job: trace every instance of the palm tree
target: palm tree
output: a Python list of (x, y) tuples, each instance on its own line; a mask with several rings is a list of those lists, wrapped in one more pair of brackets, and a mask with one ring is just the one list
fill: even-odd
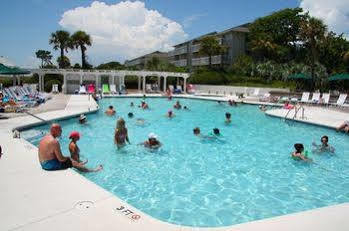
[(308, 17), (301, 23), (300, 28), (300, 34), (299, 34), (301, 39), (309, 49), (310, 52), (311, 76), (314, 83), (316, 61), (318, 57), (318, 48), (319, 44), (323, 41), (325, 37), (325, 33), (327, 32), (327, 26), (319, 19), (312, 17)]
[(53, 64), (51, 62), (52, 56), (50, 51), (42, 50), (37, 50), (35, 54), (38, 59), (41, 59), (41, 68), (44, 68), (44, 66), (51, 65)]
[(54, 50), (60, 50), (60, 57), (59, 68), (64, 68), (64, 52), (68, 52), (68, 48), (73, 49), (72, 43), (71, 42), (70, 33), (66, 31), (62, 30), (59, 30), (54, 33), (52, 33), (50, 38), (49, 43), (53, 45)]
[(90, 35), (83, 31), (78, 31), (74, 33), (71, 38), (72, 40), (73, 46), (77, 49), (79, 49), (80, 47), (82, 58), (82, 68), (85, 69), (89, 66), (87, 62), (86, 61), (86, 55), (85, 53), (87, 49), (86, 45), (87, 46), (91, 46), (92, 44), (92, 40), (90, 36)]

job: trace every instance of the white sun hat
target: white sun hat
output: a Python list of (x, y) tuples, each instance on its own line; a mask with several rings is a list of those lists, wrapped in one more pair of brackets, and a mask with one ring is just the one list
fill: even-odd
[(79, 119), (82, 120), (86, 119), (86, 116), (83, 114), (81, 114)]
[(148, 138), (151, 139), (157, 139), (157, 135), (154, 133), (149, 133)]

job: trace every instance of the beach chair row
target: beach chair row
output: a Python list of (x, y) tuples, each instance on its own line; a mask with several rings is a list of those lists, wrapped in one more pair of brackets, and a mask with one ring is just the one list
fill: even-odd
[[(102, 94), (109, 95), (125, 94), (127, 93), (126, 89), (124, 85), (121, 85), (119, 90), (116, 89), (116, 85), (114, 84), (109, 85), (107, 84), (103, 84), (101, 89), (100, 90)], [(87, 90), (85, 85), (80, 85), (80, 87), (78, 91), (76, 91), (76, 93), (81, 94), (90, 94), (97, 93), (96, 90), (96, 88), (94, 84), (90, 84), (88, 85), (87, 86)]]

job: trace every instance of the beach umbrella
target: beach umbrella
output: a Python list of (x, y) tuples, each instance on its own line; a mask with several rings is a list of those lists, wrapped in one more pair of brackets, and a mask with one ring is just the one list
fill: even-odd
[(21, 75), (30, 74), (31, 72), (27, 70), (16, 67), (9, 67), (5, 65), (0, 63), (0, 75), (12, 75), (13, 77), (13, 82), (15, 86), (15, 79), (17, 75)]
[(295, 80), (299, 79), (310, 80), (312, 79), (311, 76), (308, 75), (303, 73), (294, 73), (296, 74), (292, 74), (287, 77), (287, 79), (291, 79)]
[(349, 73), (339, 73), (341, 74), (337, 74), (330, 76), (328, 80), (331, 81), (347, 80), (349, 80)]

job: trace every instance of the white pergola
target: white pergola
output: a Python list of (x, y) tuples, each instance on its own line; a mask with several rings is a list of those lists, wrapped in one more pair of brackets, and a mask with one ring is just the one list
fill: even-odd
[(177, 83), (180, 78), (183, 78), (183, 91), (186, 92), (186, 85), (187, 79), (191, 75), (188, 73), (167, 72), (149, 71), (138, 71), (116, 70), (88, 70), (66, 69), (32, 69), (31, 72), (39, 76), (39, 91), (43, 91), (44, 87), (44, 78), (46, 74), (59, 74), (63, 76), (63, 82), (64, 88), (63, 93), (67, 94), (68, 84), (67, 78), (70, 76), (78, 76), (79, 78), (80, 85), (83, 84), (84, 80), (88, 76), (93, 78), (97, 88), (101, 88), (100, 87), (101, 76), (108, 76), (108, 84), (117, 84), (118, 86), (125, 85), (125, 77), (130, 76), (138, 76), (138, 90), (145, 93), (146, 89), (146, 78), (157, 77), (158, 86), (160, 87), (161, 79), (163, 77), (163, 91), (166, 91), (167, 87), (167, 77), (173, 77), (177, 78)]

